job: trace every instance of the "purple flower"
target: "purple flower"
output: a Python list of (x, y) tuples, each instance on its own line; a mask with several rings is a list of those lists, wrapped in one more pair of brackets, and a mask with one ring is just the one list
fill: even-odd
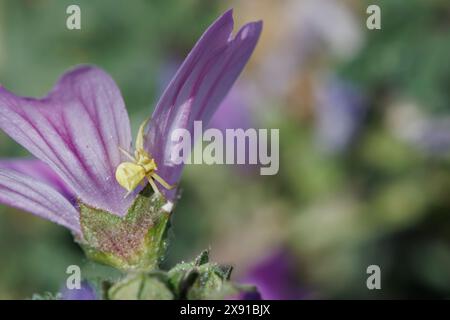
[(317, 101), (316, 106), (317, 110), (316, 127), (316, 137), (318, 141), (318, 145), (325, 150), (331, 152), (336, 152), (343, 151), (352, 141), (359, 129), (366, 114), (367, 108), (365, 100), (362, 94), (357, 91), (357, 89), (350, 84), (334, 77), (326, 79), (316, 92), (316, 97)]
[(86, 281), (81, 282), (81, 288), (79, 289), (69, 289), (66, 287), (63, 288), (61, 292), (61, 299), (64, 300), (97, 300), (95, 289)]
[[(0, 86), (0, 128), (12, 138), (28, 150), (37, 159), (4, 161), (0, 163), (0, 202), (15, 207), (25, 210), (69, 228), (77, 235), (81, 235), (79, 212), (79, 203), (123, 217), (133, 202), (136, 192), (125, 198), (126, 192), (115, 179), (115, 172), (120, 164), (128, 160), (119, 150), (130, 151), (132, 142), (129, 119), (120, 91), (111, 77), (103, 71), (93, 66), (80, 66), (64, 74), (48, 95), (40, 99), (20, 97)], [(150, 121), (144, 129), (144, 149), (155, 161), (158, 168), (158, 174), (171, 184), (178, 183), (184, 165), (171, 163), (170, 158), (172, 143), (169, 138), (173, 129), (182, 128), (192, 130), (194, 121), (201, 120), (206, 125), (246, 64), (257, 43), (262, 27), (262, 22), (247, 23), (234, 38), (230, 36), (233, 28), (232, 10), (225, 13), (210, 26), (191, 51), (164, 92), (158, 103)], [(176, 192), (159, 187), (169, 200), (173, 200)]]
[[(145, 141), (145, 146), (152, 154), (157, 164), (161, 166), (158, 173), (170, 184), (174, 184), (178, 181), (184, 165), (172, 163), (170, 158), (173, 142), (168, 138), (173, 130), (181, 128), (188, 129), (192, 135), (194, 121), (202, 121), (205, 127), (247, 62), (256, 45), (262, 26), (262, 22), (250, 23), (241, 28), (234, 38), (230, 37), (233, 27), (232, 11), (230, 10), (215, 22), (202, 36), (181, 66), (165, 91), (157, 105), (149, 125)], [(172, 190), (165, 193), (169, 199), (174, 197), (176, 191)]]
[(254, 293), (245, 294), (240, 299), (256, 300), (260, 299), (269, 300), (294, 300), (306, 297), (305, 292), (301, 290), (296, 278), (297, 273), (295, 268), (295, 264), (292, 256), (288, 254), (285, 250), (276, 250), (267, 256), (250, 270), (247, 275), (241, 282), (253, 285), (258, 289), (259, 295)]

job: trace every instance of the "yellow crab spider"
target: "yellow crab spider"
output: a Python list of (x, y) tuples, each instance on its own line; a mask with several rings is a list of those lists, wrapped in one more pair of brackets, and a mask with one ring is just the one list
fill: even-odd
[(119, 147), (119, 150), (132, 162), (123, 162), (117, 167), (115, 175), (117, 182), (129, 192), (124, 196), (127, 197), (146, 178), (150, 184), (155, 193), (161, 193), (154, 181), (155, 180), (161, 184), (165, 188), (169, 190), (173, 189), (175, 186), (170, 185), (156, 173), (157, 167), (156, 163), (149, 153), (144, 150), (144, 138), (143, 136), (145, 127), (150, 119), (148, 119), (142, 123), (139, 129), (136, 140), (136, 145), (134, 157), (123, 149)]

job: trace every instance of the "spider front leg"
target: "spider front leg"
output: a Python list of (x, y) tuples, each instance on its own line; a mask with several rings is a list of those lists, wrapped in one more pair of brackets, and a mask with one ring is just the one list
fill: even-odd
[(125, 150), (120, 147), (118, 147), (120, 152), (122, 152), (122, 154), (123, 154), (133, 162), (136, 162), (136, 159), (129, 153)]
[(133, 193), (134, 190), (131, 190), (129, 191), (125, 194), (124, 199), (128, 197), (131, 193)]
[(160, 192), (151, 175), (147, 175), (147, 179), (151, 186), (154, 192), (160, 194)]
[(175, 188), (176, 187), (176, 183), (175, 185), (170, 185), (161, 177), (157, 174), (153, 172), (151, 175), (152, 178), (159, 182), (162, 186), (168, 190), (171, 190)]

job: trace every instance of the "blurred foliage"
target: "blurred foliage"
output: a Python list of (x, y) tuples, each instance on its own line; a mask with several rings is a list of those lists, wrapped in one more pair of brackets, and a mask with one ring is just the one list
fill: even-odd
[[(342, 73), (358, 83), (363, 84), (366, 89), (386, 91), (393, 93), (400, 92), (415, 98), (432, 111), (438, 112), (449, 111), (450, 91), (450, 65), (447, 60), (450, 55), (450, 6), (447, 0), (435, 0), (431, 1), (417, 0), (401, 1), (379, 0), (375, 3), (382, 8), (382, 31), (376, 32), (365, 30), (367, 38), (365, 47), (355, 59), (348, 64), (341, 67)], [(375, 2), (367, 0), (363, 0), (362, 9)]]

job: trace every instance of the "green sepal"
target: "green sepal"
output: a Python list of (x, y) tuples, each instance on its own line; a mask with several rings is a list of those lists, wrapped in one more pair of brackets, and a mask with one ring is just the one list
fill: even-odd
[(60, 293), (56, 293), (54, 294), (50, 292), (44, 292), (43, 294), (39, 294), (37, 293), (33, 294), (31, 300), (61, 300), (61, 296), (62, 297)]
[(222, 299), (238, 295), (239, 293), (256, 291), (256, 288), (252, 286), (240, 286), (230, 281), (232, 267), (209, 262), (209, 251), (205, 250), (192, 262), (178, 264), (167, 273), (169, 282), (174, 292), (174, 296), (178, 299), (198, 300), (205, 299)]
[(164, 275), (160, 275), (157, 273), (150, 273), (148, 274), (140, 274), (132, 275), (127, 277), (110, 288), (108, 292), (108, 298), (111, 300), (170, 300), (174, 299), (172, 291), (168, 287)]
[(80, 212), (80, 219), (83, 235), (83, 239), (77, 239), (90, 260), (109, 265), (125, 272), (145, 272), (156, 269), (163, 258), (167, 247), (167, 232), (170, 225), (170, 213), (164, 209), (167, 201), (161, 194), (155, 193), (147, 186), (136, 198), (125, 217), (120, 217), (102, 210), (96, 209), (79, 202)]

